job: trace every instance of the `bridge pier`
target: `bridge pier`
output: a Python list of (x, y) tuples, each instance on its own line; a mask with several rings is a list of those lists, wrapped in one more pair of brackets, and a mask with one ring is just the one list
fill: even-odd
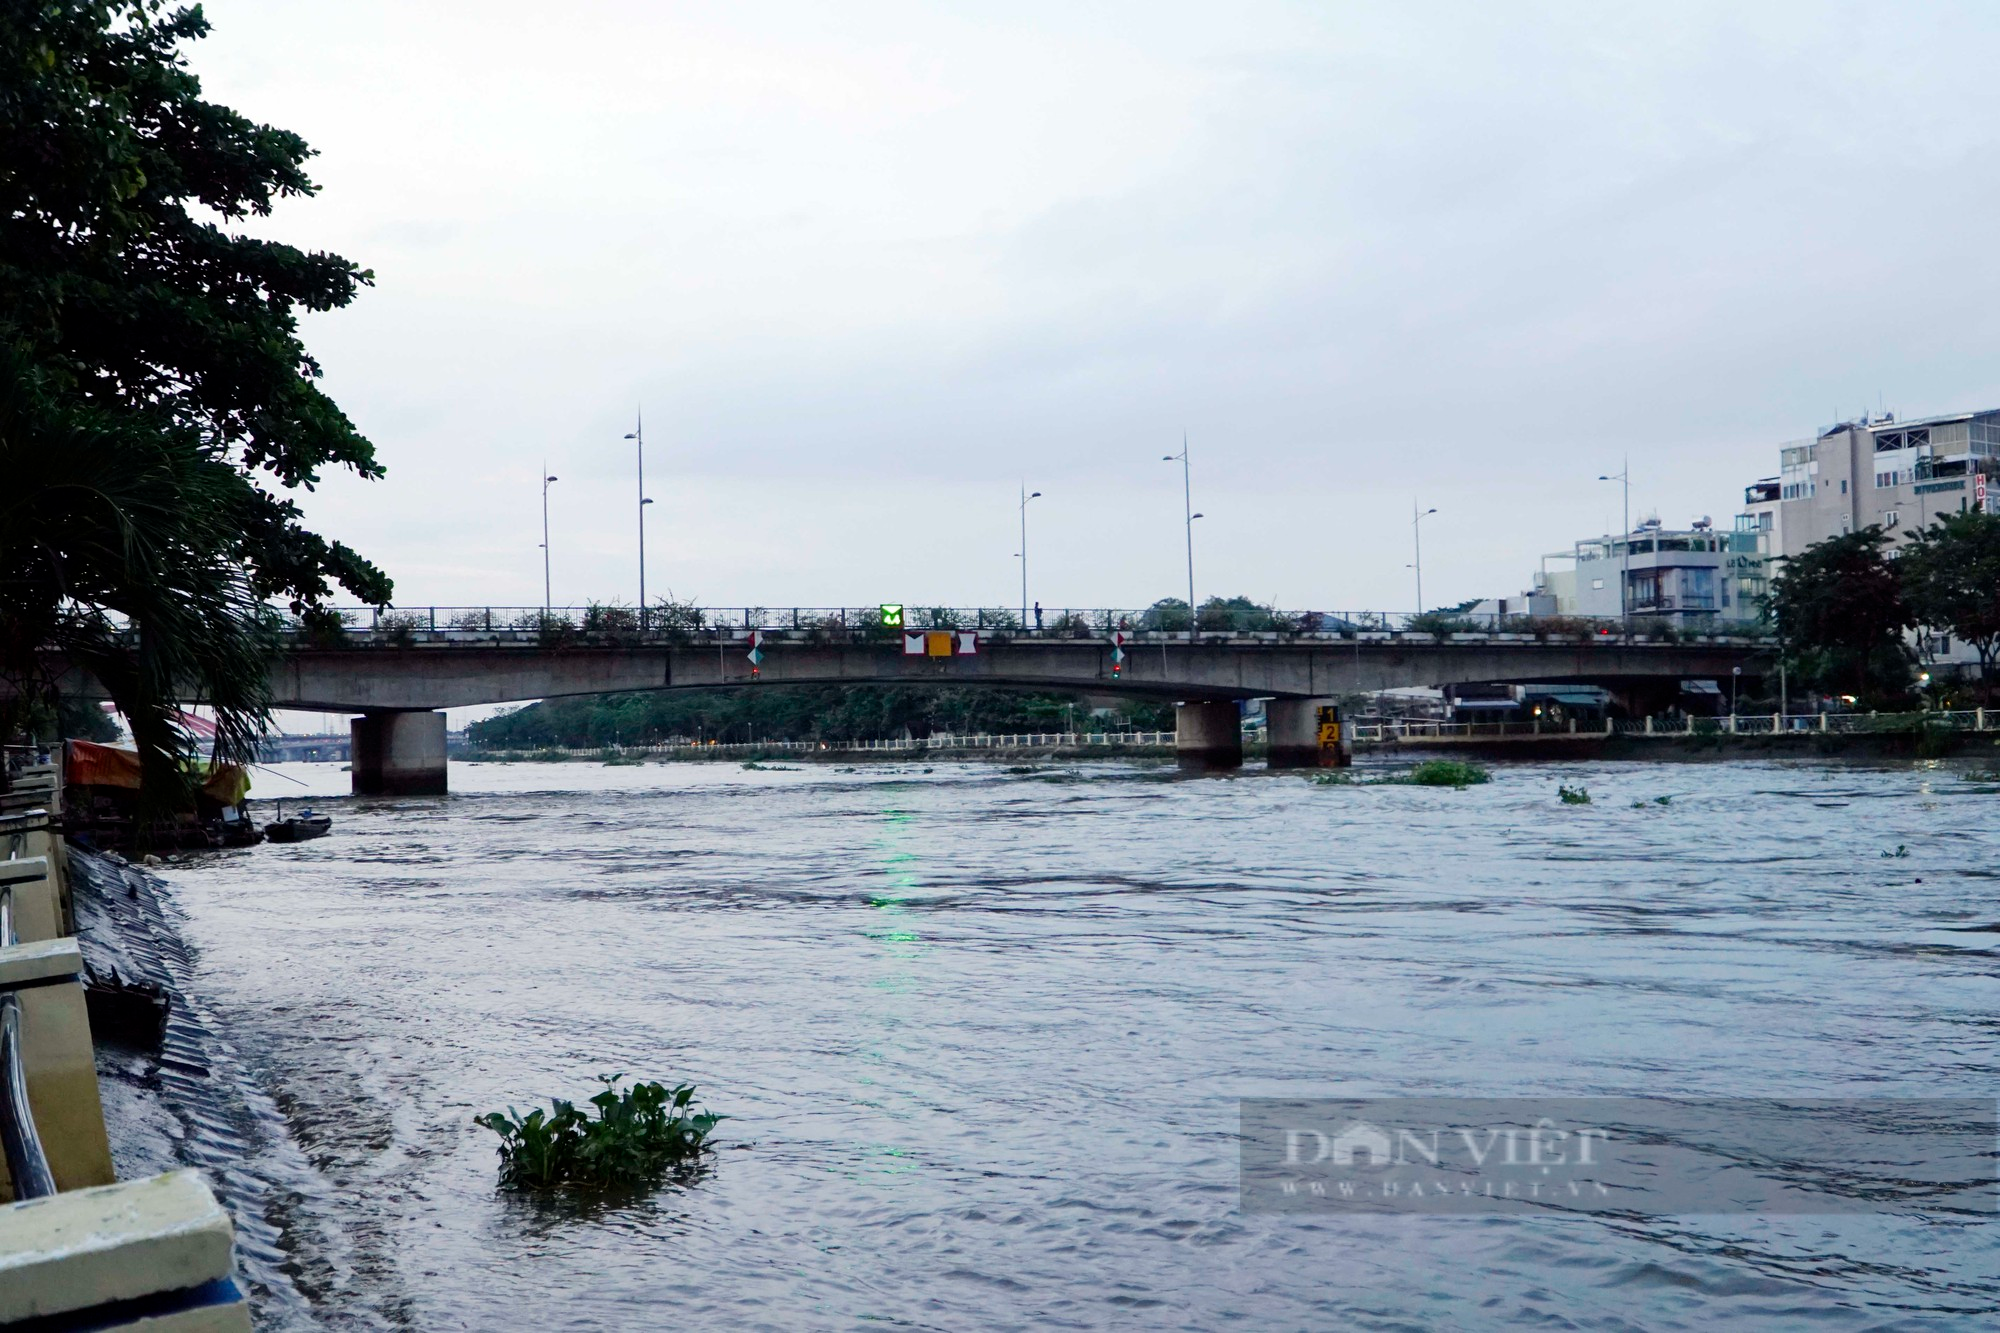
[(446, 719), (443, 712), (429, 711), (370, 712), (351, 720), (351, 790), (358, 795), (430, 795), (447, 793), (446, 742)]
[[(1349, 766), (1352, 762), (1352, 741), (1332, 699), (1325, 698), (1274, 698), (1266, 702), (1268, 768), (1275, 769)], [(1335, 730), (1330, 737), (1322, 738), (1322, 726), (1330, 724)]]
[(1184, 770), (1204, 772), (1236, 769), (1242, 766), (1243, 759), (1239, 708), (1234, 701), (1192, 701), (1177, 704), (1175, 742), (1177, 763)]

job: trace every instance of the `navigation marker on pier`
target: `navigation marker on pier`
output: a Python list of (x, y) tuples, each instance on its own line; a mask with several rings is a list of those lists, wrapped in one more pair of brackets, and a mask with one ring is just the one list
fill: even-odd
[(748, 635), (750, 646), (747, 657), (751, 665), (753, 678), (760, 675), (760, 666), (763, 656), (761, 649), (761, 644), (763, 640), (763, 631), (754, 630)]
[(1112, 652), (1111, 658), (1112, 664), (1112, 672), (1114, 676), (1122, 675), (1122, 665), (1126, 656), (1123, 646), (1128, 640), (1128, 634), (1123, 631), (1115, 631), (1111, 634)]

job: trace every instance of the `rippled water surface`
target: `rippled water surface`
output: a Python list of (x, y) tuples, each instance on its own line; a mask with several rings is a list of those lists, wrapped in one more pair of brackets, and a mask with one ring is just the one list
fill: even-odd
[[(1318, 786), (1294, 776), (1179, 781), (1164, 769), (1100, 764), (1017, 773), (986, 765), (756, 771), (724, 766), (454, 765), (449, 799), (330, 801), (336, 834), (317, 843), (234, 852), (169, 871), (207, 1006), (312, 1166), (292, 1183), (295, 1279), (330, 1325), (449, 1329), (824, 1327), (1412, 1328), (1494, 1326), (1629, 1328), (1979, 1326), (2000, 1311), (2000, 1252), (1992, 1225), (1957, 1217), (1714, 1217), (1653, 1221), (1244, 1215), (1236, 1204), (1237, 1098), (1253, 1094), (1993, 1095), (2000, 943), (2000, 880), (1994, 792), (1953, 767), (1745, 764), (1511, 766), (1472, 790)], [(728, 1121), (706, 1175), (635, 1204), (565, 1211), (497, 1193), (495, 1141), (473, 1114), (591, 1090), (594, 1074), (692, 1079)], [(283, 768), (331, 793), (347, 780), (331, 766)], [(1593, 805), (1559, 805), (1557, 780), (1589, 787)], [(260, 796), (305, 791), (266, 777)]]

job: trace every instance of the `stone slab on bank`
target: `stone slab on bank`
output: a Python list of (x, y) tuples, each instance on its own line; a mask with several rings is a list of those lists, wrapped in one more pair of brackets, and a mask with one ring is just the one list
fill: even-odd
[[(0, 1323), (114, 1307), (107, 1327), (250, 1329), (248, 1310), (229, 1279), (233, 1236), (229, 1217), (195, 1171), (177, 1171), (143, 1180), (64, 1193), (0, 1208)], [(129, 1318), (119, 1318), (115, 1307), (173, 1293), (180, 1294), (159, 1308), (126, 1307)]]

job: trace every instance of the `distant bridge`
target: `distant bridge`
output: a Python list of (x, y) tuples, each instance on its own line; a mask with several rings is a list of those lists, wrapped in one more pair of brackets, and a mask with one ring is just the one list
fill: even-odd
[(1362, 614), (1273, 617), (1262, 614), (1212, 629), (1120, 629), (1145, 622), (1143, 611), (1047, 612), (1041, 629), (1019, 630), (1004, 613), (910, 611), (704, 612), (661, 627), (593, 610), (548, 615), (459, 608), (448, 613), (364, 612), (333, 640), (294, 635), (271, 680), (276, 707), (353, 713), (353, 778), (357, 790), (416, 791), (444, 789), (443, 708), (614, 692), (774, 685), (945, 684), (1145, 696), (1180, 701), (1177, 749), (1192, 766), (1229, 767), (1241, 762), (1236, 700), (1269, 698), (1273, 762), (1317, 762), (1319, 709), (1344, 694), (1400, 687), (1487, 683), (1576, 682), (1606, 687), (1637, 714), (1672, 701), (1682, 679), (1727, 679), (1738, 670), (1754, 684), (1770, 651), (1763, 641), (1724, 634), (1624, 634), (1618, 622), (1430, 621)]

